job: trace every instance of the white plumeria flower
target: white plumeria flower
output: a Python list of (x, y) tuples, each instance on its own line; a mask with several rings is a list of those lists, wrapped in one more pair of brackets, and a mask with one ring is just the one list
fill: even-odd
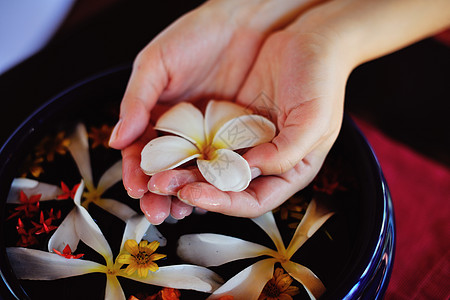
[[(89, 150), (88, 135), (84, 124), (79, 123), (74, 133), (70, 138), (70, 144), (68, 147), (70, 152), (73, 157), (86, 186), (87, 192), (83, 195), (86, 200), (82, 202), (86, 208), (90, 203), (94, 203), (124, 221), (137, 213), (128, 206), (114, 199), (106, 199), (101, 197), (103, 193), (122, 179), (122, 161), (120, 160), (111, 166), (101, 177), (97, 186), (94, 185), (90, 160)], [(28, 197), (32, 195), (41, 194), (40, 201), (53, 200), (57, 200), (57, 198), (63, 191), (56, 185), (40, 182), (32, 179), (24, 178), (15, 178), (12, 183), (7, 199), (7, 203), (16, 204), (20, 204), (20, 191), (23, 191)]]
[(25, 178), (14, 178), (11, 184), (10, 190), (7, 197), (7, 203), (12, 204), (21, 204), (20, 199), (20, 193), (21, 191), (25, 193), (29, 198), (32, 195), (36, 195), (41, 194), (40, 201), (53, 200), (57, 198), (62, 192), (61, 187), (51, 184), (40, 182), (36, 180)]
[(174, 106), (160, 117), (155, 125), (155, 129), (177, 135), (162, 136), (151, 140), (143, 149), (141, 155), (141, 169), (148, 175), (153, 175), (159, 172), (175, 168), (197, 157), (197, 165), (205, 180), (223, 191), (241, 191), (247, 188), (251, 180), (251, 170), (246, 160), (233, 150), (251, 147), (271, 141), (275, 135), (276, 127), (272, 122), (261, 116), (253, 114), (247, 109), (228, 101), (216, 101), (212, 100), (207, 105), (204, 118), (199, 109), (190, 103), (182, 102)]
[(189, 262), (205, 266), (218, 266), (235, 260), (263, 256), (270, 256), (271, 258), (261, 260), (248, 267), (229, 280), (212, 294), (208, 299), (216, 299), (226, 295), (231, 295), (236, 300), (247, 300), (258, 299), (265, 285), (273, 276), (274, 264), (278, 262), (292, 277), (303, 285), (312, 299), (318, 297), (324, 293), (325, 287), (319, 278), (308, 268), (292, 261), (291, 258), (297, 251), (333, 214), (319, 202), (312, 200), (307, 209), (305, 215), (298, 226), (288, 247), (285, 247), (281, 236), (272, 213), (272, 211), (252, 220), (266, 232), (276, 246), (276, 251), (261, 245), (225, 235), (213, 234), (193, 234), (185, 235), (180, 238), (177, 252), (180, 257)]
[[(103, 264), (83, 259), (68, 259), (57, 254), (38, 250), (19, 247), (11, 247), (7, 248), (8, 257), (16, 276), (21, 279), (32, 280), (53, 280), (97, 272), (106, 274), (107, 280), (105, 294), (105, 299), (120, 300), (126, 300), (125, 296), (117, 277), (120, 276), (148, 284), (181, 289), (190, 289), (209, 293), (213, 291), (220, 285), (221, 279), (218, 275), (206, 268), (192, 265), (176, 265), (159, 267), (157, 271), (148, 273), (146, 277), (140, 277), (135, 273), (129, 275), (118, 261), (114, 262), (111, 249), (100, 229), (83, 206), (77, 205), (75, 212), (77, 221), (73, 224), (81, 239), (84, 243), (103, 256), (107, 264)], [(122, 240), (121, 254), (124, 250), (125, 241), (130, 240), (140, 241), (146, 233), (148, 225), (144, 216), (134, 216), (127, 221)], [(81, 197), (83, 186), (77, 190), (77, 200)]]

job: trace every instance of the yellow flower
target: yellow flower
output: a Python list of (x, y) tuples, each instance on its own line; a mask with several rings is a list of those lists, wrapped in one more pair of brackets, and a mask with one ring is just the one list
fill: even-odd
[(299, 292), (299, 288), (295, 286), (291, 286), (293, 279), (288, 274), (284, 273), (283, 268), (277, 268), (274, 273), (274, 275), (272, 279), (268, 281), (263, 290), (258, 300), (292, 300), (292, 296), (296, 296)]
[(153, 272), (158, 271), (158, 265), (154, 261), (167, 257), (163, 254), (154, 253), (157, 248), (158, 248), (160, 243), (158, 241), (154, 241), (150, 243), (145, 240), (141, 241), (139, 244), (134, 240), (127, 240), (125, 243), (125, 250), (129, 253), (124, 253), (118, 256), (117, 262), (123, 264), (129, 264), (124, 271), (129, 275), (130, 275), (137, 271), (139, 277), (143, 278), (147, 277), (149, 270)]

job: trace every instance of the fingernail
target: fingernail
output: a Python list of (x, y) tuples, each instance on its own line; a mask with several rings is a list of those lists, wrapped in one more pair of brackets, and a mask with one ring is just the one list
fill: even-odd
[(260, 169), (256, 167), (252, 167), (251, 169), (251, 173), (252, 179), (253, 179), (261, 175), (262, 173)]
[(111, 134), (109, 141), (109, 145), (110, 145), (115, 142), (116, 138), (117, 139), (120, 128), (122, 124), (122, 119), (119, 119), (119, 120), (115, 126)]
[(184, 199), (183, 200), (182, 194), (182, 190), (179, 190), (177, 194), (177, 198), (182, 202), (190, 206), (194, 206), (193, 204), (188, 201)]

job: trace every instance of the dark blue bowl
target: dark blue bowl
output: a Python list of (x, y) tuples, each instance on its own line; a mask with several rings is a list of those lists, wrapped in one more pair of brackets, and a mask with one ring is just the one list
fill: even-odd
[[(345, 116), (341, 132), (330, 154), (342, 156), (346, 162), (344, 166), (355, 180), (357, 187), (353, 193), (354, 197), (342, 202), (341, 222), (347, 230), (345, 251), (337, 254), (343, 256), (333, 260), (339, 260), (333, 268), (327, 284), (327, 291), (321, 299), (379, 299), (383, 297), (388, 284), (393, 264), (395, 237), (394, 215), (389, 191), (377, 160), (370, 146), (350, 118)], [(7, 206), (5, 202), (13, 179), (26, 154), (32, 146), (58, 123), (62, 121), (75, 123), (84, 114), (95, 114), (96, 106), (110, 103), (118, 110), (118, 104), (123, 94), (130, 72), (129, 67), (112, 70), (84, 81), (67, 90), (45, 104), (28, 118), (14, 133), (3, 146), (0, 151), (0, 218), (5, 221)], [(30, 299), (21, 281), (16, 278), (4, 250), (7, 245), (8, 232), (3, 223), (0, 232), (0, 273), (2, 280), (0, 284), (0, 295), (6, 299)], [(327, 270), (321, 271), (326, 277)]]

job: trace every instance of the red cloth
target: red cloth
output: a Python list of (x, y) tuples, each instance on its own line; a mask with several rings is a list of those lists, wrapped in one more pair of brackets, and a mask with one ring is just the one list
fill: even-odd
[(355, 121), (364, 133), (375, 151), (390, 189), (394, 207), (396, 226), (396, 251), (391, 279), (384, 299), (450, 299), (450, 173), (449, 169), (416, 153), (404, 145), (390, 139), (371, 126), (361, 121)]

